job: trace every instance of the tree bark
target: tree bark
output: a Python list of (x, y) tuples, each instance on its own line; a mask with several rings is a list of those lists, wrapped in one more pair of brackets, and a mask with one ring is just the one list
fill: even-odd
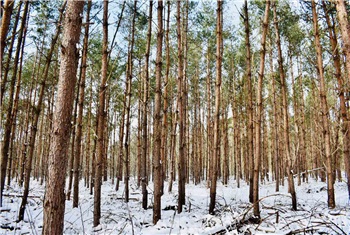
[(80, 169), (79, 171), (81, 155), (82, 137), (83, 118), (83, 114), (85, 94), (85, 84), (86, 76), (87, 58), (88, 44), (89, 34), (90, 16), (90, 12), (92, 4), (92, 0), (88, 0), (87, 10), (85, 24), (85, 28), (83, 45), (82, 58), (80, 68), (80, 83), (78, 107), (77, 126), (75, 141), (76, 141), (75, 146), (75, 154), (73, 172), (74, 176), (73, 189), (73, 208), (78, 207), (79, 199), (79, 187)]
[(54, 113), (52, 144), (49, 155), (48, 178), (46, 186), (46, 191), (44, 203), (43, 235), (63, 234), (65, 199), (64, 189), (65, 183), (67, 152), (71, 127), (71, 121), (77, 70), (79, 54), (76, 46), (79, 42), (81, 27), (81, 15), (83, 11), (84, 1), (68, 1), (65, 17), (64, 32), (62, 41), (61, 56), (61, 63), (58, 86), (57, 98), (55, 103), (56, 109)]
[(184, 103), (183, 78), (184, 78), (183, 73), (183, 50), (182, 39), (181, 32), (182, 34), (181, 19), (181, 1), (177, 1), (177, 29), (178, 63), (178, 82), (177, 86), (178, 92), (179, 126), (179, 152), (178, 175), (178, 182), (179, 180), (178, 187), (178, 213), (182, 213), (182, 208), (185, 203), (185, 191), (186, 169), (186, 164), (185, 160), (186, 158), (184, 150), (185, 146), (184, 146), (186, 141), (184, 140), (185, 136), (184, 123), (185, 122), (184, 118), (184, 109), (185, 101)]
[(161, 217), (161, 207), (162, 185), (163, 178), (162, 175), (162, 170), (161, 147), (162, 124), (161, 109), (161, 97), (162, 93), (161, 91), (162, 63), (162, 53), (163, 31), (163, 1), (159, 0), (157, 10), (157, 19), (158, 23), (157, 42), (156, 67), (156, 79), (155, 96), (154, 131), (155, 135), (154, 144), (153, 169), (154, 175), (154, 195), (153, 218), (153, 223), (156, 224)]
[[(11, 34), (12, 34), (10, 43), (8, 47), (8, 55), (6, 63), (6, 67), (5, 67), (3, 59), (4, 55), (3, 54), (5, 52), (2, 52), (2, 56), (0, 63), (1, 63), (0, 67), (1, 67), (0, 79), (1, 83), (0, 100), (0, 105), (2, 108), (4, 93), (5, 95), (5, 90), (7, 82), (9, 70), (10, 70), (10, 63), (12, 58), (12, 54), (13, 48), (17, 33), (17, 27), (19, 22), (21, 10), (23, 3), (21, 0), (18, 4), (17, 8), (17, 12), (13, 26)], [(4, 47), (1, 46), (1, 50), (4, 50)], [(0, 116), (1, 119), (3, 117), (1, 116)], [(2, 19), (5, 19), (5, 15), (4, 18)], [(4, 30), (2, 31), (5, 31), (5, 27)], [(5, 71), (4, 72), (4, 73), (1, 72)]]
[[(1, 24), (0, 33), (0, 71), (3, 71), (3, 62), (4, 52), (6, 44), (6, 39), (10, 24), (11, 18), (12, 13), (14, 5), (15, 0), (5, 0), (4, 3), (3, 8), (3, 12)], [(2, 82), (2, 72), (0, 73), (1, 79), (1, 84)], [(3, 95), (1, 93), (1, 102), (2, 100)], [(3, 92), (2, 89), (1, 92)], [(2, 102), (0, 103), (1, 105), (2, 103)]]
[(278, 53), (279, 75), (280, 75), (282, 95), (283, 121), (283, 130), (285, 151), (286, 161), (286, 168), (288, 179), (288, 183), (289, 191), (291, 195), (292, 199), (292, 206), (293, 210), (297, 210), (297, 202), (295, 189), (293, 176), (292, 165), (292, 158), (290, 152), (289, 124), (288, 103), (288, 94), (286, 81), (284, 69), (283, 64), (282, 52), (281, 48), (280, 35), (279, 29), (276, 9), (277, 7), (275, 2), (273, 9), (274, 13), (274, 21), (276, 37), (276, 41)]
[(142, 128), (142, 145), (141, 168), (141, 174), (142, 194), (143, 196), (142, 201), (142, 205), (143, 209), (147, 209), (148, 200), (147, 179), (147, 158), (148, 140), (147, 131), (148, 127), (147, 126), (148, 122), (147, 118), (148, 118), (147, 112), (148, 108), (148, 103), (149, 95), (148, 97), (149, 89), (149, 68), (150, 46), (151, 42), (152, 24), (152, 17), (153, 5), (153, 1), (149, 1), (149, 19), (148, 23), (147, 44), (145, 60), (145, 76), (144, 80), (143, 99), (143, 108), (142, 113), (143, 117), (142, 119), (143, 123)]
[(0, 184), (0, 206), (2, 206), (2, 198), (5, 182), (7, 163), (8, 165), (9, 150), (11, 138), (11, 131), (14, 120), (12, 119), (17, 111), (14, 107), (13, 102), (14, 104), (15, 85), (18, 67), (19, 56), (20, 54), (23, 37), (24, 30), (26, 23), (29, 6), (29, 2), (26, 2), (24, 10), (22, 16), (22, 20), (17, 42), (17, 47), (14, 60), (14, 65), (12, 78), (11, 82), (10, 87), (9, 101), (7, 109), (6, 120), (4, 127), (4, 133), (3, 142), (1, 148), (1, 161)]
[[(350, 26), (346, 9), (345, 0), (335, 0), (336, 4), (337, 14), (339, 21), (341, 32), (343, 44), (343, 51), (346, 56), (346, 62), (347, 78), (345, 84), (345, 88), (349, 89), (350, 83), (350, 35), (349, 30), (350, 32)], [(344, 144), (344, 148), (347, 152), (347, 154), (344, 150), (344, 159), (345, 169), (347, 176), (347, 182), (349, 199), (350, 201), (350, 122), (349, 117), (344, 125), (343, 132), (347, 133), (344, 138), (345, 140)]]
[(45, 90), (46, 88), (46, 82), (47, 82), (53, 54), (54, 54), (56, 44), (59, 36), (61, 32), (61, 27), (59, 24), (62, 22), (65, 5), (64, 4), (60, 10), (60, 16), (57, 25), (56, 32), (51, 42), (51, 46), (49, 51), (46, 57), (47, 58), (41, 83), (39, 96), (37, 105), (34, 109), (33, 115), (33, 120), (31, 126), (31, 131), (29, 139), (29, 154), (27, 159), (25, 163), (25, 169), (24, 190), (23, 194), (22, 201), (19, 213), (18, 220), (19, 221), (23, 220), (24, 216), (25, 209), (29, 192), (30, 177), (32, 168), (32, 159), (33, 159), (36, 140), (37, 127), (43, 104)]
[(334, 183), (332, 171), (331, 148), (330, 143), (329, 118), (329, 114), (327, 101), (326, 96), (326, 87), (324, 75), (323, 63), (322, 54), (322, 50), (319, 33), (318, 18), (316, 10), (316, 4), (314, 0), (311, 1), (312, 6), (313, 24), (314, 33), (315, 41), (315, 47), (317, 59), (317, 69), (318, 77), (320, 81), (320, 87), (319, 92), (321, 103), (321, 111), (322, 119), (323, 133), (326, 162), (327, 181), (328, 195), (328, 208), (334, 208), (335, 206)]
[(95, 168), (96, 170), (94, 184), (94, 213), (93, 226), (95, 227), (100, 224), (101, 212), (101, 196), (102, 174), (102, 170), (104, 154), (104, 140), (105, 118), (105, 110), (106, 92), (107, 88), (106, 84), (107, 80), (108, 63), (107, 58), (108, 60), (108, 0), (103, 1), (103, 34), (102, 57), (101, 80), (99, 92), (99, 99), (97, 117), (98, 118), (97, 125), (97, 145), (96, 147), (97, 151), (95, 163)]
[(214, 214), (215, 205), (216, 199), (216, 193), (218, 161), (216, 160), (219, 158), (220, 150), (220, 113), (221, 97), (222, 63), (223, 44), (222, 35), (222, 28), (223, 8), (222, 10), (223, 1), (219, 0), (217, 2), (217, 14), (216, 37), (216, 73), (215, 96), (215, 103), (214, 124), (214, 128), (213, 157), (213, 175), (211, 180), (210, 195), (209, 213)]
[(271, 1), (267, 0), (266, 3), (264, 16), (262, 28), (261, 47), (260, 54), (260, 60), (257, 92), (256, 101), (256, 115), (255, 138), (255, 153), (253, 185), (253, 192), (254, 214), (256, 217), (260, 217), (259, 200), (259, 176), (261, 160), (262, 153), (261, 149), (261, 128), (263, 109), (263, 102), (262, 98), (263, 86), (263, 82), (265, 66), (266, 42), (266, 38), (268, 27), (269, 16), (270, 2)]
[(131, 98), (131, 94), (133, 67), (133, 61), (135, 30), (135, 22), (137, 11), (137, 0), (135, 0), (133, 9), (134, 11), (132, 22), (131, 35), (130, 49), (128, 56), (128, 67), (126, 76), (127, 78), (127, 85), (126, 89), (127, 93), (126, 102), (126, 129), (124, 146), (125, 150), (125, 178), (124, 176), (125, 184), (125, 202), (129, 202), (129, 188), (130, 166), (130, 128), (131, 124), (130, 120)]
[(243, 9), (244, 11), (244, 17), (245, 35), (246, 57), (246, 75), (247, 83), (248, 103), (247, 107), (248, 123), (248, 130), (247, 128), (248, 141), (249, 175), (249, 201), (253, 204), (253, 189), (254, 161), (253, 128), (253, 101), (252, 78), (251, 57), (250, 34), (250, 30), (248, 10), (248, 4), (247, 0), (245, 0)]

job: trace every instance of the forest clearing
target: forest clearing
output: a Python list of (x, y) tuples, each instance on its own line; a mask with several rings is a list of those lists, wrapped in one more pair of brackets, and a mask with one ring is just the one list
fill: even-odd
[(4, 0), (1, 4), (0, 53), (1, 68), (0, 117), (1, 150), (0, 173), (0, 233), (9, 234), (314, 234), (350, 234), (350, 44), (349, 1), (345, 0), (250, 0), (184, 0), (180, 1), (124, 0), (83, 1), (67, 0), (48, 1)]

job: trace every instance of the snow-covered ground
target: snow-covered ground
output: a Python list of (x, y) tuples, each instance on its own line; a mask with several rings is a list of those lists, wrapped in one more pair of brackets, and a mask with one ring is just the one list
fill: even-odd
[[(142, 198), (141, 189), (136, 187), (135, 181), (131, 180), (130, 193), (130, 203), (125, 203), (123, 199), (123, 184), (120, 191), (116, 192), (111, 182), (105, 182), (102, 187), (102, 214), (101, 225), (96, 228), (92, 228), (93, 220), (93, 196), (89, 194), (89, 190), (81, 184), (80, 191), (80, 207), (72, 209), (72, 201), (66, 201), (65, 223), (64, 234), (204, 234), (339, 234), (350, 235), (350, 206), (345, 182), (335, 183), (336, 209), (331, 210), (327, 209), (327, 192), (325, 183), (311, 180), (308, 184), (304, 183), (297, 187), (298, 211), (291, 211), (291, 199), (287, 191), (287, 183), (280, 188), (280, 192), (276, 193), (274, 182), (268, 182), (260, 186), (261, 210), (261, 223), (256, 223), (252, 217), (252, 207), (248, 200), (248, 193), (249, 187), (242, 182), (240, 189), (232, 179), (227, 187), (218, 182), (216, 212), (215, 216), (208, 214), (209, 196), (209, 190), (204, 182), (198, 185), (190, 184), (186, 186), (186, 204), (184, 212), (177, 214), (175, 210), (177, 203), (177, 186), (175, 182), (172, 193), (167, 192), (167, 183), (165, 183), (165, 193), (162, 198), (162, 219), (154, 226), (152, 220), (153, 184), (148, 185), (150, 209), (146, 210), (142, 209)], [(38, 181), (32, 181), (30, 194), (24, 221), (17, 223), (16, 221), (21, 201), (22, 190), (13, 183), (11, 187), (6, 187), (4, 200), (0, 215), (0, 234), (41, 234), (42, 228), (44, 186), (39, 185)]]

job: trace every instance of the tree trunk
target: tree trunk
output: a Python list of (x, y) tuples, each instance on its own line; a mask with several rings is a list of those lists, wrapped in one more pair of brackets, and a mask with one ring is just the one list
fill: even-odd
[(167, 144), (168, 130), (168, 86), (170, 67), (170, 53), (169, 38), (170, 16), (170, 3), (171, 2), (167, 1), (167, 6), (166, 31), (165, 39), (166, 47), (166, 70), (164, 83), (163, 104), (163, 110), (162, 131), (161, 149), (162, 171), (162, 179), (163, 177), (162, 184), (163, 184), (161, 188), (162, 192), (163, 195), (164, 191), (164, 180), (165, 180), (167, 176), (168, 162), (167, 158), (168, 152)]
[(292, 158), (290, 152), (289, 124), (288, 103), (288, 94), (286, 81), (285, 74), (283, 66), (283, 62), (281, 46), (277, 15), (276, 8), (276, 2), (273, 7), (274, 13), (274, 21), (276, 37), (276, 41), (278, 53), (279, 75), (280, 75), (282, 95), (283, 121), (283, 130), (285, 151), (286, 161), (286, 168), (288, 179), (288, 185), (289, 191), (292, 197), (292, 206), (293, 210), (297, 210), (297, 202), (295, 189), (293, 176), (292, 165)]
[(77, 126), (76, 136), (75, 141), (76, 141), (75, 146), (75, 150), (74, 167), (73, 171), (74, 175), (73, 198), (73, 208), (78, 207), (79, 199), (79, 183), (80, 171), (79, 169), (80, 165), (82, 140), (83, 114), (85, 94), (85, 87), (87, 60), (88, 42), (89, 34), (90, 16), (90, 12), (92, 4), (92, 0), (89, 0), (88, 3), (85, 24), (85, 29), (83, 45), (82, 58), (80, 68), (80, 83), (78, 107)]
[(153, 223), (156, 224), (161, 217), (161, 207), (162, 185), (163, 178), (162, 175), (162, 165), (163, 163), (161, 157), (161, 137), (162, 133), (161, 106), (161, 91), (162, 63), (162, 53), (163, 31), (163, 1), (158, 1), (157, 14), (158, 25), (157, 40), (156, 68), (156, 78), (155, 97), (154, 130), (155, 137), (154, 142), (153, 170), (154, 174), (154, 195), (153, 218)]
[(4, 127), (4, 133), (3, 142), (1, 148), (1, 161), (0, 184), (0, 206), (2, 206), (2, 198), (5, 182), (7, 163), (8, 165), (9, 150), (11, 138), (11, 131), (14, 120), (12, 119), (17, 111), (14, 107), (13, 102), (14, 102), (15, 86), (16, 78), (17, 74), (19, 57), (22, 43), (24, 30), (26, 23), (29, 6), (29, 2), (26, 2), (22, 17), (21, 28), (18, 36), (16, 53), (15, 53), (13, 73), (11, 82), (10, 87), (9, 101), (7, 109), (6, 120)]
[(132, 22), (131, 36), (130, 49), (128, 57), (128, 67), (126, 76), (127, 78), (127, 85), (126, 90), (127, 88), (126, 113), (126, 129), (124, 146), (125, 148), (125, 178), (124, 176), (125, 184), (125, 202), (129, 202), (129, 188), (130, 166), (130, 128), (131, 124), (130, 119), (131, 97), (132, 80), (133, 68), (133, 56), (135, 32), (135, 22), (137, 11), (137, 0), (135, 0), (133, 9), (134, 11)]
[[(346, 9), (345, 0), (335, 0), (336, 4), (337, 14), (339, 21), (341, 32), (343, 44), (343, 51), (346, 56), (346, 62), (347, 78), (345, 83), (349, 88), (350, 82), (350, 35), (349, 31), (350, 26)], [(344, 124), (343, 133), (347, 133), (344, 137), (345, 142), (344, 143), (344, 159), (345, 169), (347, 177), (347, 182), (349, 199), (350, 201), (350, 121), (348, 116), (347, 120)]]
[(46, 186), (46, 191), (44, 203), (43, 235), (63, 234), (65, 199), (64, 189), (65, 183), (67, 152), (71, 127), (71, 121), (74, 97), (74, 90), (76, 83), (76, 78), (79, 54), (76, 47), (79, 42), (81, 27), (81, 15), (83, 12), (84, 1), (68, 1), (65, 17), (64, 32), (62, 41), (60, 74), (59, 77), (57, 98), (55, 103), (56, 109), (54, 113), (52, 144), (49, 155), (48, 178)]
[(97, 147), (96, 145), (97, 152), (95, 161), (95, 165), (96, 173), (95, 171), (94, 190), (94, 207), (93, 226), (95, 227), (100, 224), (101, 212), (101, 196), (102, 174), (102, 170), (104, 154), (104, 142), (105, 116), (106, 87), (108, 66), (107, 62), (108, 56), (108, 0), (105, 0), (103, 7), (103, 34), (102, 57), (101, 82), (99, 92), (99, 99), (97, 117), (98, 118), (97, 125)]
[(29, 192), (30, 177), (32, 168), (32, 159), (33, 159), (36, 140), (36, 136), (38, 123), (44, 99), (44, 95), (46, 87), (46, 81), (47, 83), (50, 68), (53, 54), (54, 54), (56, 44), (59, 36), (61, 32), (61, 28), (59, 24), (62, 22), (65, 5), (64, 4), (60, 10), (60, 15), (57, 26), (55, 35), (52, 39), (50, 49), (46, 57), (47, 58), (41, 83), (39, 96), (37, 105), (34, 109), (33, 114), (33, 120), (31, 126), (31, 131), (29, 139), (29, 154), (27, 160), (26, 158), (25, 167), (24, 191), (23, 194), (22, 201), (19, 213), (18, 220), (19, 221), (23, 220), (24, 216), (25, 209)]
[(217, 2), (217, 14), (216, 37), (216, 73), (215, 96), (215, 103), (214, 124), (214, 128), (213, 157), (213, 175), (211, 180), (210, 195), (209, 213), (214, 214), (215, 205), (216, 199), (217, 171), (218, 167), (218, 163), (217, 159), (219, 158), (220, 150), (220, 109), (221, 93), (222, 61), (223, 49), (222, 30), (223, 8), (222, 10), (223, 1), (219, 0)]
[(206, 59), (206, 70), (207, 68), (206, 75), (206, 82), (207, 110), (206, 120), (207, 124), (207, 133), (206, 137), (207, 147), (206, 152), (207, 150), (206, 159), (206, 167), (206, 176), (208, 184), (207, 186), (210, 187), (211, 180), (212, 174), (212, 163), (211, 165), (212, 159), (212, 118), (211, 113), (212, 115), (211, 98), (211, 81), (210, 60), (210, 44), (208, 39), (208, 45)]
[(148, 126), (147, 128), (148, 121), (147, 119), (148, 115), (147, 111), (148, 109), (149, 77), (149, 68), (150, 46), (151, 42), (152, 24), (152, 17), (153, 1), (149, 1), (149, 18), (148, 25), (147, 42), (147, 46), (145, 60), (145, 76), (144, 80), (143, 99), (143, 108), (142, 113), (143, 117), (142, 119), (143, 123), (142, 128), (142, 145), (141, 168), (141, 174), (142, 194), (143, 196), (142, 201), (142, 205), (143, 209), (147, 209), (148, 200), (148, 196), (147, 183), (148, 183), (147, 176), (147, 159), (148, 139), (147, 132)]
[(279, 143), (278, 122), (277, 108), (276, 85), (273, 66), (272, 48), (270, 48), (269, 58), (270, 60), (270, 66), (271, 80), (270, 78), (272, 85), (271, 84), (272, 91), (271, 89), (272, 94), (273, 118), (273, 147), (274, 145), (273, 154), (273, 164), (274, 168), (275, 184), (275, 192), (279, 192), (280, 177), (279, 172), (279, 167), (280, 169), (279, 162)]
[(315, 46), (317, 58), (317, 69), (318, 75), (320, 82), (320, 87), (319, 92), (321, 103), (321, 110), (323, 130), (324, 145), (325, 149), (326, 163), (327, 181), (328, 193), (328, 208), (335, 208), (334, 183), (332, 171), (331, 148), (330, 143), (329, 118), (329, 114), (327, 101), (326, 96), (326, 86), (324, 76), (323, 63), (322, 54), (322, 50), (320, 40), (318, 25), (318, 18), (316, 10), (316, 4), (314, 0), (311, 1), (312, 5), (313, 25), (315, 40)]
[(184, 99), (183, 78), (184, 78), (183, 73), (183, 50), (182, 39), (181, 32), (182, 34), (181, 19), (181, 1), (177, 1), (177, 33), (178, 55), (178, 91), (179, 127), (179, 152), (178, 175), (178, 182), (179, 180), (178, 187), (178, 213), (182, 213), (182, 208), (185, 203), (185, 196), (186, 164), (185, 160), (186, 158), (184, 149), (186, 141), (185, 140), (185, 133), (184, 107), (185, 103)]
[[(0, 66), (0, 71), (4, 71), (3, 70), (3, 64), (4, 52), (6, 44), (6, 39), (10, 24), (11, 18), (12, 13), (14, 5), (15, 0), (5, 0), (4, 3), (3, 8), (3, 12), (1, 24), (0, 33)], [(3, 90), (1, 90), (1, 102), (0, 104), (2, 104)], [(2, 81), (2, 72), (0, 73), (1, 79), (1, 83)]]
[[(4, 93), (5, 95), (5, 90), (7, 82), (9, 70), (10, 70), (10, 64), (12, 57), (12, 53), (17, 33), (17, 27), (19, 22), (21, 10), (21, 6), (24, 4), (21, 0), (18, 4), (17, 8), (18, 8), (14, 24), (12, 30), (11, 42), (10, 43), (8, 47), (8, 55), (6, 63), (6, 68), (3, 61), (4, 56), (3, 53), (5, 52), (2, 52), (2, 57), (0, 63), (1, 71), (0, 75), (1, 79), (1, 83), (0, 100), (0, 105), (2, 108)], [(4, 50), (4, 47), (1, 46), (1, 50)], [(4, 25), (4, 32), (6, 26)], [(1, 116), (0, 116), (1, 119), (3, 117)], [(5, 15), (4, 18), (2, 19), (5, 19)], [(4, 73), (1, 72), (4, 71)]]
[(248, 10), (248, 4), (247, 0), (245, 0), (244, 5), (244, 15), (245, 35), (246, 57), (246, 77), (247, 83), (248, 103), (247, 107), (248, 125), (247, 133), (248, 137), (248, 142), (249, 174), (249, 201), (253, 204), (253, 188), (254, 156), (253, 133), (253, 96), (252, 83), (251, 60), (250, 37), (250, 30)]
[(253, 188), (253, 192), (254, 214), (256, 217), (260, 217), (259, 202), (259, 175), (261, 160), (262, 153), (261, 149), (261, 127), (263, 111), (263, 102), (262, 98), (263, 86), (263, 82), (265, 65), (266, 43), (266, 37), (268, 28), (269, 12), (270, 6), (270, 2), (271, 1), (267, 0), (266, 3), (262, 29), (261, 47), (260, 54), (260, 62), (257, 92), (256, 101), (256, 115), (255, 138), (255, 156), (254, 167)]
[[(26, 37), (27, 33), (28, 23), (28, 18), (23, 29), (23, 43), (21, 44), (19, 62), (19, 69), (16, 80), (16, 85), (13, 108), (12, 113), (11, 120), (12, 118), (12, 126), (10, 144), (9, 156), (8, 171), (7, 185), (10, 185), (11, 178), (11, 174), (10, 174), (12, 166), (13, 153), (15, 137), (16, 129), (18, 108), (19, 104), (21, 85), (22, 76), (23, 62), (23, 56)], [(29, 17), (29, 9), (27, 15), (26, 17)]]

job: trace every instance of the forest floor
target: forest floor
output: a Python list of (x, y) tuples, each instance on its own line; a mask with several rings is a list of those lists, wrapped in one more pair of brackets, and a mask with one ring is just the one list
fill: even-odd
[[(118, 193), (114, 189), (114, 185), (109, 181), (103, 183), (102, 192), (101, 225), (93, 229), (93, 196), (89, 194), (89, 189), (85, 188), (82, 181), (80, 189), (80, 200), (78, 208), (72, 208), (72, 201), (67, 201), (66, 206), (64, 234), (197, 234), (339, 234), (350, 235), (350, 204), (345, 182), (336, 182), (335, 187), (336, 201), (337, 207), (331, 210), (327, 208), (327, 191), (325, 182), (316, 182), (311, 179), (309, 183), (304, 183), (300, 186), (296, 186), (298, 205), (298, 211), (291, 211), (291, 199), (287, 191), (287, 183), (280, 187), (280, 192), (275, 193), (275, 184), (271, 182), (266, 182), (260, 186), (261, 210), (261, 219), (259, 223), (252, 217), (252, 206), (249, 202), (248, 194), (249, 188), (243, 181), (239, 189), (232, 179), (227, 187), (218, 182), (217, 194), (216, 215), (208, 215), (209, 195), (209, 190), (204, 182), (198, 185), (190, 184), (186, 185), (186, 206), (181, 214), (176, 214), (177, 196), (177, 186), (175, 182), (172, 193), (167, 192), (168, 183), (165, 183), (165, 193), (162, 198), (162, 219), (154, 226), (152, 222), (153, 184), (148, 185), (150, 209), (146, 210), (142, 209), (142, 198), (141, 189), (136, 187), (136, 182), (131, 179), (130, 192), (130, 203), (125, 203), (123, 199), (123, 183)], [(43, 221), (43, 205), (44, 187), (34, 180), (31, 183), (31, 188), (24, 221), (16, 222), (21, 201), (22, 190), (14, 182), (10, 187), (6, 187), (3, 205), (0, 209), (0, 234), (41, 234)]]

